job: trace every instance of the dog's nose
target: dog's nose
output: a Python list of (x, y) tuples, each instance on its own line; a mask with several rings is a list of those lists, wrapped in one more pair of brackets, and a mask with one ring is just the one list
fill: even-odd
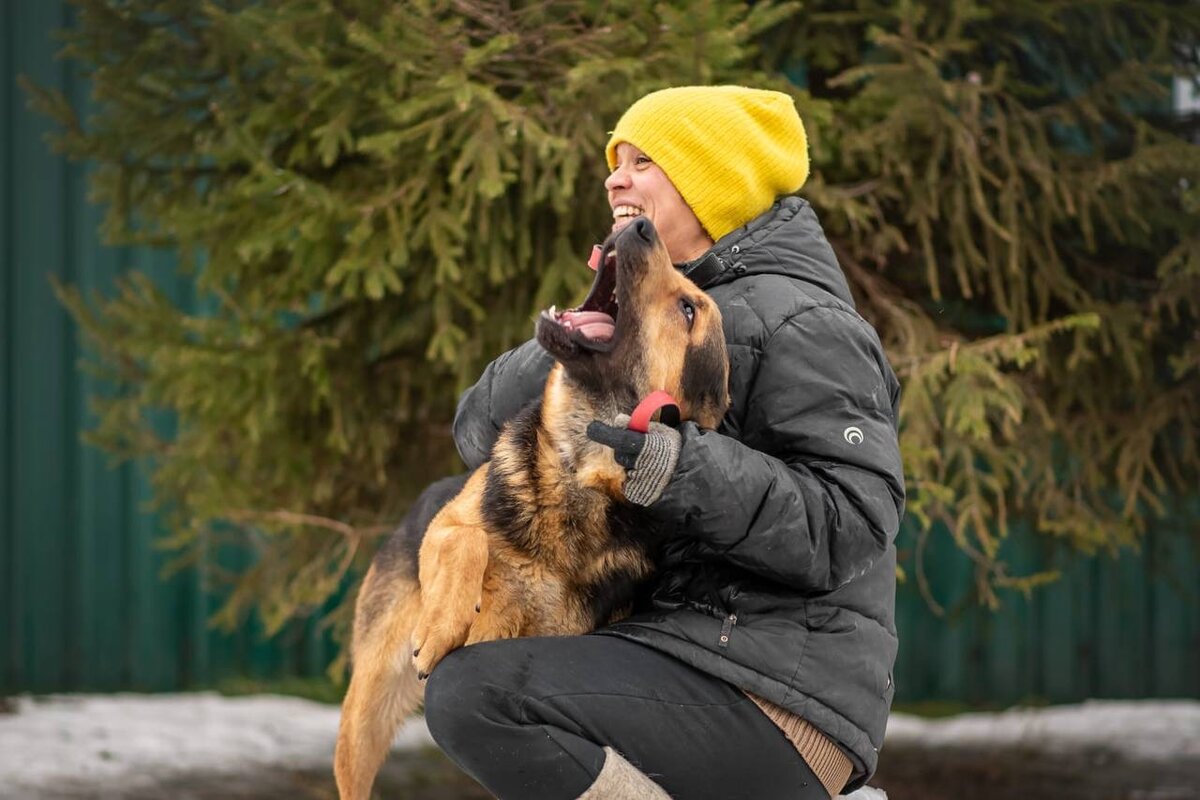
[(653, 231), (653, 226), (651, 222), (644, 217), (637, 217), (632, 223), (635, 233), (646, 242), (649, 243), (652, 241)]

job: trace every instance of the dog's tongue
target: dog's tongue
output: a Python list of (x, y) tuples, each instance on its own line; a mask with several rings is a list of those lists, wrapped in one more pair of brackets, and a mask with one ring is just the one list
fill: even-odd
[(566, 325), (579, 332), (588, 339), (596, 341), (607, 341), (612, 338), (615, 328), (615, 322), (611, 316), (599, 311), (566, 311), (561, 314), (560, 320)]

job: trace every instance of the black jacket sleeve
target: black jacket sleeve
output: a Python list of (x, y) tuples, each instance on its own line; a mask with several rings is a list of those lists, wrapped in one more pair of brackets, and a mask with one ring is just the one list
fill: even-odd
[(740, 440), (684, 423), (679, 461), (671, 483), (650, 510), (696, 540), (702, 552), (778, 582), (809, 592), (830, 591), (866, 571), (886, 550), (898, 531), (904, 503), (904, 487), (896, 424), (899, 387), (873, 329), (858, 316), (844, 309), (819, 307), (797, 313), (772, 333), (761, 355), (743, 420)]
[(460, 456), (469, 469), (476, 469), (488, 459), (501, 427), (529, 402), (541, 394), (554, 359), (538, 343), (534, 338), (496, 358), (487, 366), (479, 380), (462, 394), (459, 400), (453, 424), (453, 436)]

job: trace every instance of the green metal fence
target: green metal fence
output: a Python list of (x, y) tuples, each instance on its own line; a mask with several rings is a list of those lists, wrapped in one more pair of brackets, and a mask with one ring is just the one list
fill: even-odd
[(32, 113), (14, 79), (22, 74), (41, 85), (60, 88), (85, 112), (89, 101), (85, 82), (53, 54), (58, 48), (50, 33), (68, 25), (69, 7), (58, 0), (5, 0), (0, 13), (0, 288), (0, 692), (66, 690), (165, 689), (210, 684), (230, 675), (270, 676), (320, 673), (333, 653), (332, 644), (310, 624), (297, 624), (277, 641), (263, 642), (253, 622), (235, 636), (215, 633), (206, 624), (217, 603), (194, 570), (160, 581), (164, 556), (152, 544), (162, 531), (155, 517), (142, 511), (149, 496), (146, 474), (129, 464), (114, 469), (106, 455), (81, 443), (81, 432), (91, 426), (86, 398), (103, 388), (77, 368), (81, 355), (77, 330), (52, 293), (51, 277), (89, 289), (111, 290), (114, 277), (127, 270), (153, 271), (176, 301), (189, 304), (189, 285), (171, 274), (171, 254), (103, 247), (96, 233), (101, 211), (86, 202), (87, 169), (52, 154), (43, 139), (50, 125)]
[(1061, 570), (1061, 580), (1028, 596), (1006, 595), (1001, 611), (990, 613), (970, 604), (961, 609), (956, 601), (969, 596), (973, 578), (968, 560), (945, 538), (930, 546), (926, 554), (926, 572), (933, 601), (947, 607), (944, 617), (935, 615), (917, 587), (911, 559), (915, 537), (902, 534), (899, 544), (909, 578), (898, 592), (897, 623), (901, 640), (896, 675), (897, 701), (941, 699), (1000, 705), (1024, 701), (1067, 702), (1087, 698), (1200, 697), (1200, 564), (1192, 533), (1200, 502), (1181, 504), (1153, 528), (1140, 550), (1084, 557), (1062, 545), (1027, 533), (1014, 535), (1001, 550), (1015, 575), (1046, 569)]
[[(30, 112), (14, 81), (22, 73), (41, 85), (59, 87), (86, 110), (86, 85), (55, 57), (50, 32), (69, 24), (67, 6), (57, 0), (10, 0), (0, 5), (0, 476), (0, 692), (121, 689), (164, 690), (212, 684), (227, 676), (275, 677), (319, 674), (333, 654), (332, 643), (308, 621), (267, 643), (253, 621), (235, 635), (216, 634), (205, 623), (217, 603), (194, 570), (160, 581), (162, 555), (152, 547), (161, 526), (142, 508), (148, 496), (146, 475), (130, 464), (112, 469), (105, 455), (80, 443), (80, 433), (90, 426), (86, 397), (103, 389), (77, 368), (81, 353), (75, 328), (52, 294), (50, 277), (103, 291), (126, 269), (154, 272), (180, 304), (190, 304), (189, 283), (172, 275), (170, 254), (103, 247), (96, 236), (100, 212), (86, 202), (87, 169), (51, 154), (42, 139), (49, 126)], [(1017, 569), (1063, 568), (1063, 581), (1028, 598), (1009, 598), (1001, 612), (992, 615), (972, 607), (943, 619), (933, 615), (911, 579), (900, 589), (898, 617), (902, 645), (896, 672), (897, 700), (941, 699), (1004, 703), (1033, 698), (1064, 702), (1089, 697), (1200, 696), (1200, 565), (1196, 544), (1187, 538), (1200, 509), (1193, 501), (1156, 526), (1142, 553), (1084, 558), (1027, 535), (1008, 542), (1008, 553)], [(951, 607), (971, 586), (969, 564), (945, 541), (931, 545), (926, 557), (931, 592), (936, 601)], [(911, 537), (903, 536), (902, 556), (912, 550)]]

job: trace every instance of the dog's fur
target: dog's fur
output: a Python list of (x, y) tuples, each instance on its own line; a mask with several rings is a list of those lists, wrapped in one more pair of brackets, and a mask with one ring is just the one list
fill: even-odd
[[(665, 390), (678, 400), (681, 417), (715, 429), (728, 407), (728, 363), (720, 315), (715, 303), (674, 268), (649, 219), (638, 219), (608, 239), (591, 293), (580, 310), (601, 310), (616, 316), (612, 339), (598, 342), (563, 324), (564, 314), (544, 311), (537, 325), (538, 340), (556, 359), (541, 400), (530, 405), (503, 429), (488, 461), (470, 476), (463, 489), (438, 512), (424, 533), (402, 527), (379, 552), (363, 582), (357, 602), (352, 645), (353, 675), (343, 707), (335, 759), (337, 783), (343, 800), (365, 800), (399, 723), (418, 706), (423, 696), (423, 679), (450, 650), (475, 642), (515, 636), (581, 634), (627, 614), (637, 585), (652, 571), (653, 529), (639, 508), (624, 500), (625, 469), (615, 462), (612, 450), (589, 440), (584, 433), (591, 420), (613, 421), (655, 390)], [(438, 503), (447, 492), (436, 483), (417, 504)], [(422, 518), (418, 507), (408, 520)], [(684, 308), (695, 309), (691, 323)]]

